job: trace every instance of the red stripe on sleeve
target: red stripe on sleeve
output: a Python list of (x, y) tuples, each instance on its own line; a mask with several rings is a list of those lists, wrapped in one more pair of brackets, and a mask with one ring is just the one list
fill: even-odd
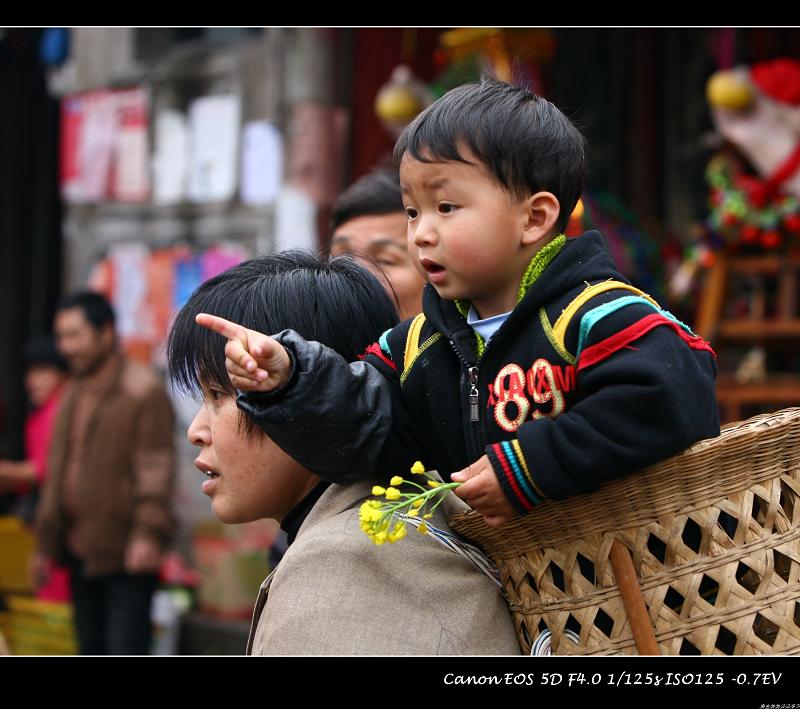
[(501, 464), (508, 480), (517, 496), (525, 508), (529, 511), (533, 509), (534, 505), (528, 500), (527, 496), (522, 493), (516, 481), (514, 474), (509, 465), (502, 447), (497, 444), (493, 444), (497, 457)]
[(363, 354), (359, 356), (359, 359), (364, 359), (367, 354), (372, 354), (376, 356), (394, 370), (397, 371), (397, 367), (394, 362), (389, 359), (385, 356), (378, 343), (374, 343), (369, 346)]
[(665, 325), (674, 330), (692, 349), (709, 351), (716, 359), (715, 353), (708, 342), (704, 341), (701, 337), (691, 335), (675, 322), (657, 313), (653, 313), (614, 335), (594, 345), (583, 350), (576, 368), (576, 372), (605, 360), (613, 354), (658, 326)]

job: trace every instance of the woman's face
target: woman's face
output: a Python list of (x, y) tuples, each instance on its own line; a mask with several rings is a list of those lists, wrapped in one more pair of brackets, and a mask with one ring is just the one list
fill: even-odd
[(318, 477), (303, 468), (260, 431), (249, 436), (240, 419), (240, 413), (232, 396), (224, 392), (204, 390), (203, 403), (187, 431), (188, 440), (202, 450), (194, 462), (198, 469), (209, 476), (202, 485), (202, 491), (211, 498), (213, 511), (224, 523), (242, 523), (270, 517), (281, 522), (286, 514), (307, 495), (319, 481)]

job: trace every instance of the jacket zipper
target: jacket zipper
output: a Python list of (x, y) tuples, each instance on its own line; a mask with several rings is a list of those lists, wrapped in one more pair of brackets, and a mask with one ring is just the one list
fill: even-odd
[(482, 444), (478, 440), (478, 436), (480, 432), (480, 412), (478, 383), (479, 379), (479, 369), (476, 363), (470, 364), (465, 360), (452, 339), (449, 342), (453, 350), (464, 366), (467, 375), (466, 382), (469, 388), (468, 399), (469, 420), (471, 424), (468, 428), (469, 432), (469, 441), (472, 451), (471, 457), (477, 459), (482, 448)]

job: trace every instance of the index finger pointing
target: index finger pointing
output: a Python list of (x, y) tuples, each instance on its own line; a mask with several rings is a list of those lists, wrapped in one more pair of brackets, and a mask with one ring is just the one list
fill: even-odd
[(229, 339), (238, 339), (243, 335), (243, 330), (242, 326), (220, 317), (204, 313), (199, 313), (195, 319), (198, 324), (219, 334)]

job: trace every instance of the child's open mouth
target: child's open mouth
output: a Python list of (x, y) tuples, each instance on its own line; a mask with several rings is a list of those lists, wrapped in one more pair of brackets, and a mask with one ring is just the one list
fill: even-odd
[(420, 263), (427, 273), (432, 277), (438, 274), (443, 274), (445, 270), (445, 267), (431, 260), (424, 256), (420, 261)]

